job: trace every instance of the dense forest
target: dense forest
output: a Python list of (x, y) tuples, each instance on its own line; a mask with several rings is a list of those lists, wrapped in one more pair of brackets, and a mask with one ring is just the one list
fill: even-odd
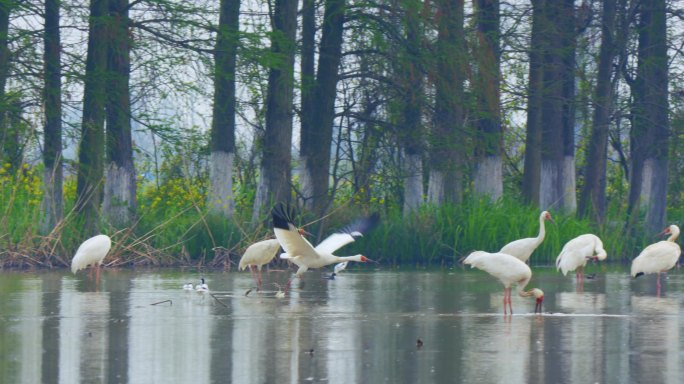
[(0, 0), (0, 263), (5, 266), (66, 266), (80, 240), (97, 233), (108, 233), (115, 242), (109, 264), (195, 264), (229, 267), (249, 243), (271, 235), (269, 213), (275, 202), (290, 201), (300, 207), (302, 224), (319, 238), (364, 212), (381, 212), (382, 225), (357, 244), (376, 259), (389, 263), (451, 264), (475, 248), (494, 252), (509, 240), (537, 234), (539, 211), (548, 209), (556, 220), (532, 262), (554, 259), (564, 241), (586, 231), (601, 235), (613, 260), (630, 259), (666, 225), (684, 218), (683, 102), (684, 11), (679, 0), (472, 0), (242, 0), (72, 0), (18, 1)]

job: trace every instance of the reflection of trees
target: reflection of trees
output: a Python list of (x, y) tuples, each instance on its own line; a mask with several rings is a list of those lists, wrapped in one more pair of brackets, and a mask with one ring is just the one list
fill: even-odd
[(84, 378), (97, 378), (104, 377), (108, 358), (107, 353), (109, 314), (109, 292), (78, 292), (75, 285), (77, 282), (73, 280), (63, 280), (60, 302), (69, 304), (60, 305), (59, 346), (59, 382), (72, 383), (82, 382)]
[(129, 358), (128, 360), (129, 324), (130, 320), (129, 313), (129, 298), (131, 290), (131, 280), (129, 276), (123, 277), (112, 276), (122, 274), (118, 271), (108, 271), (108, 277), (106, 283), (107, 288), (110, 292), (109, 296), (110, 302), (110, 309), (108, 333), (108, 357), (107, 378), (106, 382), (111, 383), (124, 383), (129, 382), (128, 373)]
[(631, 296), (631, 304), (634, 312), (637, 317), (633, 317), (631, 323), (629, 349), (634, 353), (630, 353), (630, 370), (633, 374), (633, 382), (670, 383), (680, 382), (679, 373), (679, 314), (680, 310), (678, 298), (657, 298), (650, 296)]
[[(150, 383), (154, 382), (165, 383), (176, 382), (181, 383), (210, 382), (210, 368), (212, 356), (211, 339), (214, 318), (212, 311), (214, 304), (213, 299), (210, 295), (194, 292), (183, 292), (180, 288), (182, 282), (178, 282), (178, 298), (173, 301), (173, 305), (135, 305), (130, 307), (130, 327), (128, 339), (129, 351), (129, 361), (128, 376), (139, 382)], [(163, 286), (168, 280), (155, 276), (147, 275), (139, 279), (133, 279), (131, 289), (135, 292), (164, 292)]]
[(59, 370), (60, 318), (59, 314), (61, 302), (60, 296), (62, 286), (61, 275), (53, 274), (42, 274), (42, 310), (43, 320), (41, 329), (42, 333), (42, 383), (53, 383), (58, 382), (59, 378), (58, 374)]
[[(560, 337), (563, 348), (573, 352), (562, 358), (562, 375), (571, 382), (580, 382), (589, 383), (601, 377), (605, 369), (605, 356), (604, 317), (598, 316), (572, 318), (566, 326), (560, 327)], [(605, 309), (605, 294), (562, 292), (557, 295), (557, 302), (562, 312), (580, 314), (603, 314)]]
[(13, 360), (18, 361), (20, 368), (19, 375), (27, 382), (40, 382), (41, 368), (41, 342), (43, 335), (41, 327), (41, 280), (26, 279), (21, 282), (21, 286), (22, 292), (16, 296), (20, 305), (18, 307), (16, 313), (20, 321), (16, 322), (14, 326), (18, 334), (19, 344), (19, 348), (10, 352), (6, 357), (14, 356), (14, 358), (5, 358), (2, 360)]
[[(299, 383), (309, 380), (319, 381), (329, 376), (325, 366), (326, 360), (330, 358), (329, 351), (320, 344), (327, 335), (329, 328), (330, 319), (323, 317), (321, 313), (327, 306), (329, 297), (326, 281), (321, 279), (319, 271), (313, 271), (304, 276), (305, 287), (292, 296), (286, 301), (276, 300), (276, 305), (273, 309), (277, 318), (269, 324), (268, 328), (273, 336), (270, 341), (275, 343), (275, 366), (273, 371), (269, 373), (269, 382), (282, 382)], [(314, 348), (314, 355), (306, 353)]]
[[(229, 309), (219, 305), (214, 307), (214, 313), (210, 316), (214, 317), (211, 329), (210, 344), (206, 347), (211, 349), (211, 361), (210, 372), (211, 382), (216, 383), (230, 382), (235, 383), (230, 379), (235, 367), (242, 369), (241, 365), (236, 365), (232, 357), (233, 348), (231, 331), (234, 327), (235, 321), (233, 314), (233, 301), (218, 295), (222, 302), (230, 302)], [(214, 284), (213, 288), (222, 291), (233, 291), (235, 279), (225, 279), (223, 285)], [(254, 382), (264, 382), (258, 380), (254, 377)], [(229, 315), (222, 315), (229, 310)]]
[(320, 309), (333, 317), (327, 321), (320, 323), (326, 330), (325, 344), (323, 348), (327, 353), (326, 370), (330, 384), (357, 382), (363, 381), (359, 374), (358, 368), (362, 363), (361, 356), (354, 353), (350, 355), (345, 352), (358, 350), (362, 341), (355, 325), (356, 320), (350, 320), (356, 313), (358, 306), (358, 292), (355, 284), (357, 280), (352, 274), (340, 274), (336, 279), (328, 284), (329, 294), (328, 305)]
[[(436, 275), (432, 273), (416, 272), (399, 274), (389, 273), (373, 273), (372, 277), (359, 278), (354, 290), (355, 302), (349, 311), (362, 315), (362, 319), (349, 319), (346, 328), (349, 338), (354, 338), (357, 343), (351, 351), (358, 351), (356, 370), (357, 381), (374, 382), (420, 382), (427, 378), (432, 378), (434, 382), (451, 382), (463, 373), (463, 361), (461, 357), (464, 334), (461, 328), (454, 325), (459, 321), (449, 317), (442, 318), (436, 314), (443, 308), (445, 314), (451, 314), (454, 308), (462, 308), (464, 297), (452, 293), (460, 291), (452, 289), (461, 283), (452, 275)], [(417, 337), (425, 343), (419, 351), (416, 345)], [(358, 326), (362, 320), (366, 325)]]
[[(605, 293), (548, 293), (549, 308), (561, 313), (549, 316), (516, 315), (509, 317), (489, 312), (500, 307), (501, 292), (474, 288), (453, 275), (415, 272), (359, 274), (345, 273), (333, 281), (322, 280), (317, 272), (306, 276), (306, 287), (279, 301), (270, 292), (245, 296), (242, 287), (251, 284), (249, 273), (211, 286), (219, 291), (233, 291), (232, 297), (220, 297), (228, 307), (219, 306), (211, 296), (182, 291), (180, 287), (169, 289), (169, 278), (148, 274), (131, 280), (124, 272), (109, 272), (101, 287), (106, 292), (85, 292), (95, 288), (85, 280), (51, 273), (0, 281), (0, 383), (32, 383), (100, 381), (111, 382), (286, 382), (326, 381), (330, 383), (363, 382), (448, 382), (456, 378), (464, 382), (651, 382), (679, 382), (680, 369), (680, 305), (677, 298), (633, 297), (625, 276), (606, 277)], [(148, 305), (158, 299), (172, 298), (173, 305)], [(613, 316), (609, 313), (622, 313), (631, 306), (633, 314)], [(417, 337), (425, 341), (421, 350), (416, 348)], [(530, 304), (522, 298), (518, 305), (522, 308)]]
[(462, 332), (466, 337), (464, 355), (464, 382), (481, 382), (484, 377), (486, 382), (501, 383), (523, 383), (527, 382), (530, 361), (530, 333), (534, 317), (508, 317), (502, 316), (475, 316), (469, 321), (470, 325)]

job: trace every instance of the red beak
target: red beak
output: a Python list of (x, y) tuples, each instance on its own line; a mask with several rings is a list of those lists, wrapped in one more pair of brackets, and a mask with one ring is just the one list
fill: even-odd
[(670, 228), (668, 228), (670, 227), (666, 228), (661, 232), (660, 231), (659, 235), (663, 236), (671, 234)]

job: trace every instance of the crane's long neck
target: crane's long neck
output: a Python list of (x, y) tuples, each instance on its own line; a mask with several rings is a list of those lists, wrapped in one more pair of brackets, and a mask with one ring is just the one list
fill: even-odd
[(335, 257), (338, 262), (351, 261), (360, 262), (365, 261), (364, 258), (364, 256), (360, 254), (352, 256), (347, 256), (341, 257), (335, 256)]
[(532, 296), (532, 290), (528, 291), (525, 291), (524, 289), (530, 281), (531, 277), (530, 277), (517, 284), (517, 291), (519, 296), (523, 297), (527, 297)]
[(545, 237), (545, 220), (544, 215), (541, 215), (539, 219), (540, 225), (539, 233), (537, 237), (536, 236), (536, 241), (537, 245), (541, 244)]
[(678, 228), (675, 228), (671, 229), (671, 235), (667, 240), (667, 241), (674, 242), (676, 241), (680, 233), (679, 229)]

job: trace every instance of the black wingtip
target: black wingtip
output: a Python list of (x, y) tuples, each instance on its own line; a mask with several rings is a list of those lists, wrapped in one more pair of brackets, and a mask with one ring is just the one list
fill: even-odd
[(637, 277), (644, 275), (644, 272), (640, 272), (636, 274), (635, 277), (635, 278), (639, 278)]
[(289, 230), (289, 223), (293, 223), (295, 215), (295, 209), (290, 204), (282, 203), (282, 202), (277, 204), (273, 207), (272, 212), (273, 224), (274, 228), (278, 228), (282, 229)]
[(365, 234), (377, 226), (380, 220), (380, 215), (376, 212), (369, 216), (361, 218), (352, 223), (344, 228), (341, 232), (352, 234), (354, 237), (361, 236), (356, 233)]

